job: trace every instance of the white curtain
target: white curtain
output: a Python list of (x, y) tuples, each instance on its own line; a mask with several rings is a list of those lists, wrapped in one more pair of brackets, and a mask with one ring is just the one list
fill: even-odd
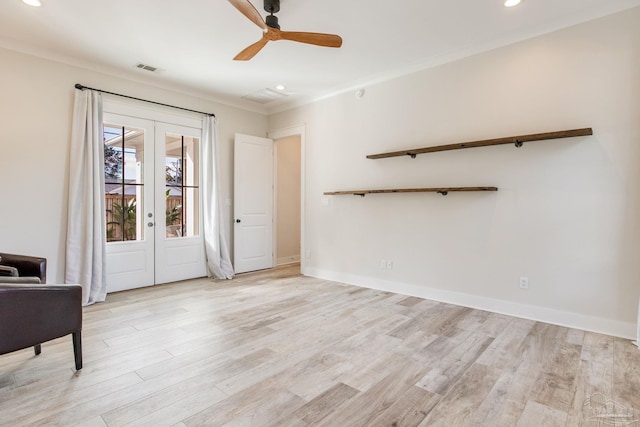
[(74, 110), (70, 149), (69, 195), (66, 252), (66, 268), (65, 283), (80, 284), (83, 288), (83, 306), (106, 300), (106, 273), (104, 267), (106, 244), (106, 223), (104, 205), (104, 156), (102, 136), (102, 100), (99, 92), (75, 89)]
[(204, 134), (203, 141), (203, 200), (204, 232), (205, 252), (209, 274), (215, 278), (224, 279), (233, 279), (234, 271), (230, 259), (223, 218), (223, 204), (221, 198), (219, 174), (219, 158), (216, 153), (216, 117), (207, 116), (204, 120), (203, 127)]

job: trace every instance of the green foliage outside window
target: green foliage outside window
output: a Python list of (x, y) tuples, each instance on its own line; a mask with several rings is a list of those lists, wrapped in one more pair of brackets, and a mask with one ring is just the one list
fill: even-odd
[(116, 228), (121, 232), (121, 240), (125, 241), (132, 240), (136, 240), (136, 218), (137, 202), (135, 198), (131, 198), (124, 206), (118, 203), (113, 203), (112, 209), (107, 209), (106, 211), (111, 214), (114, 220), (107, 222), (107, 236), (108, 240), (113, 240), (115, 236)]

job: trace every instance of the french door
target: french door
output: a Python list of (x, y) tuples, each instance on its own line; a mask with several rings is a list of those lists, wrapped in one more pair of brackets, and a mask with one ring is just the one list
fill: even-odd
[(200, 174), (201, 129), (197, 129), (157, 122), (155, 132), (155, 184), (155, 280), (156, 284), (206, 276), (204, 241), (203, 242), (201, 207)]
[(201, 129), (109, 113), (104, 113), (105, 211), (107, 227), (106, 261), (107, 281), (107, 291), (112, 292), (203, 276), (206, 272), (201, 225), (200, 180), (200, 169)]

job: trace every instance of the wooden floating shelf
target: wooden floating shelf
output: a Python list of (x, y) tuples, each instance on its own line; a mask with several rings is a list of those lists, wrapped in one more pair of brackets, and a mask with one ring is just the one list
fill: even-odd
[(415, 158), (417, 154), (422, 154), (443, 151), (508, 144), (515, 144), (516, 147), (521, 147), (524, 142), (541, 141), (546, 140), (593, 135), (592, 128), (584, 128), (580, 129), (576, 129), (534, 134), (524, 135), (484, 140), (467, 142), (404, 150), (377, 154), (367, 155), (367, 159), (376, 159), (393, 157), (408, 156)]
[(330, 192), (324, 192), (324, 195), (355, 195), (364, 197), (367, 194), (398, 193), (435, 192), (445, 196), (450, 192), (466, 192), (489, 191), (498, 191), (498, 187), (443, 187), (439, 188), (420, 188), (398, 189), (384, 189), (362, 190), (354, 190)]

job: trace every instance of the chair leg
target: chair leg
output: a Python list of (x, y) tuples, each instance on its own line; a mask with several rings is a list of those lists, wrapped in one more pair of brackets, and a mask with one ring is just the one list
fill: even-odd
[(41, 344), (38, 344), (34, 346), (34, 351), (36, 356), (40, 354), (41, 354)]
[(77, 371), (82, 369), (83, 365), (82, 356), (81, 333), (80, 331), (72, 333), (75, 362), (75, 366)]

